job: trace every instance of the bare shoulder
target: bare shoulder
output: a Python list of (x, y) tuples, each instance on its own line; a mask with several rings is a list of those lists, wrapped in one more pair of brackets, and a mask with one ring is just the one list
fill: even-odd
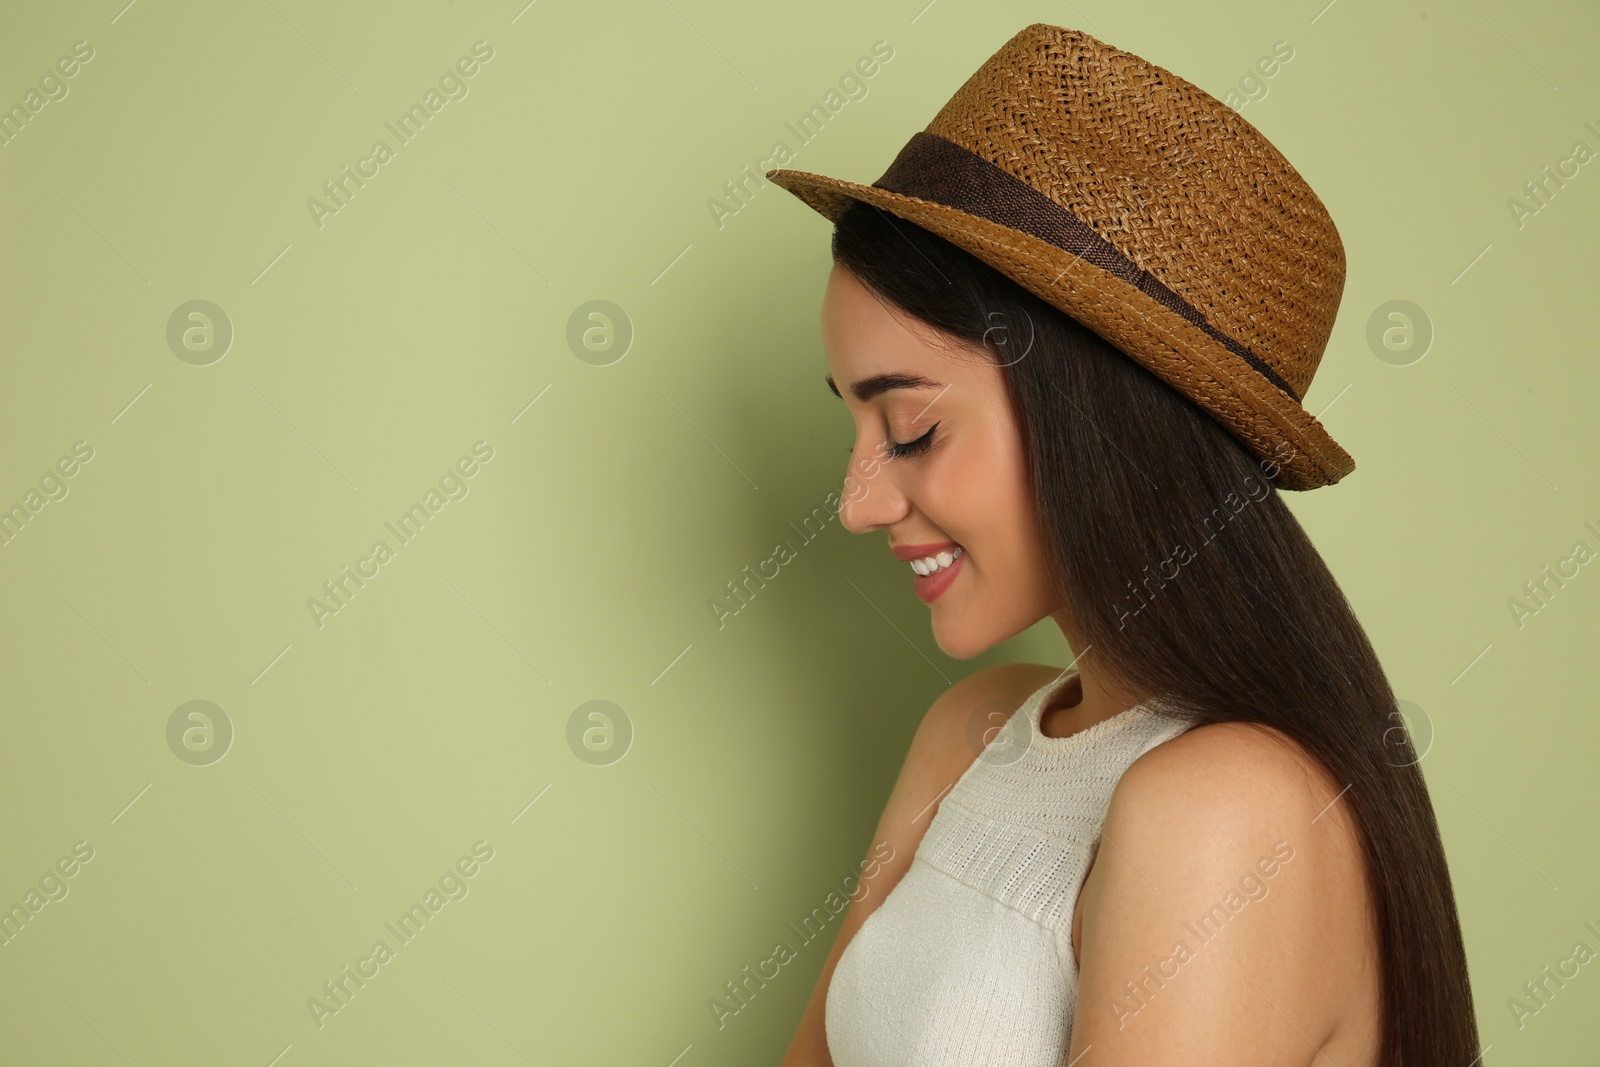
[(1211, 822), (1223, 815), (1236, 833), (1253, 825), (1263, 830), (1303, 825), (1323, 811), (1342, 787), (1304, 748), (1277, 729), (1240, 721), (1197, 726), (1148, 751), (1130, 766), (1113, 793), (1112, 806), (1127, 818), (1156, 815), (1161, 823), (1192, 810), (1199, 821)]
[[(1013, 663), (984, 668), (952, 684), (934, 700), (918, 724), (878, 827), (879, 839), (887, 841), (907, 865), (937, 809), (941, 799), (977, 758), (986, 743), (1025, 699), (1059, 671), (1037, 665)], [(891, 864), (891, 880), (896, 876)]]
[(1343, 787), (1307, 750), (1277, 730), (1244, 722), (1198, 726), (1150, 750), (1128, 768), (1113, 791), (1097, 859), (1082, 889), (1083, 929), (1079, 1018), (1074, 1049), (1094, 1041), (1110, 1063), (1149, 1062), (1186, 1051), (1207, 1060), (1302, 1056), (1308, 1039), (1318, 1048), (1347, 1050), (1359, 1063), (1370, 1044), (1377, 990), (1375, 938), (1362, 849)]
[(921, 722), (907, 759), (926, 763), (934, 773), (954, 780), (972, 764), (987, 743), (1031, 694), (1063, 673), (1061, 669), (1032, 663), (1006, 663), (982, 669), (954, 683), (934, 700)]
[(1174, 874), (1227, 881), (1249, 870), (1260, 856), (1275, 849), (1296, 854), (1307, 877), (1305, 903), (1318, 904), (1316, 887), (1364, 885), (1359, 836), (1348, 804), (1341, 804), (1345, 786), (1303, 747), (1278, 730), (1256, 724), (1231, 722), (1198, 726), (1148, 751), (1128, 768), (1113, 791), (1104, 831), (1120, 844), (1165, 854)]
[(916, 798), (918, 822), (924, 830), (944, 793), (970, 768), (983, 749), (1030, 694), (1061, 673), (1059, 669), (1028, 663), (1008, 663), (981, 669), (952, 684), (934, 700), (922, 718), (905, 757), (890, 806), (905, 804)]

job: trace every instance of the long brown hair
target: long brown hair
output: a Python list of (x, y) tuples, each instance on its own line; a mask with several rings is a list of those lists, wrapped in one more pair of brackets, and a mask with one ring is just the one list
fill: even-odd
[(1111, 674), (1143, 691), (1175, 698), (1202, 724), (1235, 721), (1275, 727), (1313, 755), (1340, 784), (1360, 832), (1380, 954), (1383, 1007), (1379, 1062), (1384, 1067), (1433, 1063), (1467, 1067), (1480, 1053), (1464, 948), (1447, 864), (1425, 781), (1390, 684), (1362, 627), (1325, 563), (1273, 484), (1276, 464), (1260, 461), (1202, 409), (1096, 334), (954, 244), (869, 205), (855, 201), (835, 223), (832, 257), (876, 294), (912, 317), (982, 350), (1002, 365), (1023, 428), (1032, 483), (1053, 574), (1092, 653)]

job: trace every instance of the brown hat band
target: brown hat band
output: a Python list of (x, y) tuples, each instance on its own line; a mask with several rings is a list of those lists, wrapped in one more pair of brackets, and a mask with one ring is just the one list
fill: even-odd
[(920, 131), (914, 134), (874, 186), (888, 191), (938, 203), (1019, 230), (1073, 254), (1131, 284), (1189, 321), (1241, 358), (1297, 404), (1302, 400), (1282, 377), (1256, 353), (1210, 324), (1201, 312), (1129, 258), (1066, 208), (990, 161), (938, 135)]

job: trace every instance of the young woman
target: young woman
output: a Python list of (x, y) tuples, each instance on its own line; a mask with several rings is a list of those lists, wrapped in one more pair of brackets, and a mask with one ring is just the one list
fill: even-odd
[(822, 321), (829, 387), (847, 405), (857, 430), (842, 522), (855, 533), (881, 532), (929, 609), (935, 640), (948, 655), (968, 659), (1050, 616), (1077, 657), (1068, 670), (1019, 663), (978, 672), (948, 689), (925, 716), (875, 832), (876, 873), (850, 906), (784, 1066), (1273, 1064), (1471, 1067), (1481, 1057), (1453, 891), (1427, 790), (1382, 667), (1337, 583), (1279, 493), (1337, 482), (1354, 464), (1300, 404), (1327, 339), (1343, 284), (1343, 249), (1320, 201), (1252, 126), (1182, 78), (1076, 31), (1036, 24), (991, 57), (872, 187), (790, 170), (768, 174), (836, 223)]

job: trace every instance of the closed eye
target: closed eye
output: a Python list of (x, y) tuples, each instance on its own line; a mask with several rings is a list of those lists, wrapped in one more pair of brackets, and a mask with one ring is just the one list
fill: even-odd
[(927, 451), (931, 446), (936, 428), (940, 424), (936, 423), (926, 433), (916, 440), (902, 444), (891, 442), (888, 451), (892, 458), (901, 458), (921, 454)]
[[(935, 430), (940, 423), (935, 423), (923, 436), (913, 441), (902, 444), (890, 441), (887, 452), (891, 458), (902, 458), (925, 453), (931, 446)], [(847, 453), (854, 454), (855, 446), (846, 446)]]

